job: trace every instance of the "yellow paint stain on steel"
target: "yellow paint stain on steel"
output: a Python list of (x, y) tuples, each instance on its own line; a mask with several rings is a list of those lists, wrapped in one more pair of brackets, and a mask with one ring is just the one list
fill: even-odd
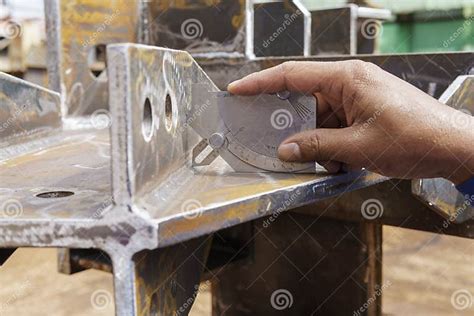
[[(165, 238), (173, 238), (177, 234), (184, 234), (193, 231), (199, 231), (210, 225), (215, 225), (220, 227), (222, 223), (226, 222), (230, 219), (236, 220), (240, 223), (248, 219), (249, 215), (257, 212), (260, 208), (262, 201), (257, 200), (256, 200), (242, 204), (237, 204), (226, 209), (225, 211), (213, 214), (203, 214), (194, 218), (184, 219), (180, 219), (176, 221), (169, 222), (165, 222), (160, 234)], [(213, 219), (209, 219), (211, 215)]]
[[(61, 1), (61, 11), (62, 17), (61, 21), (63, 42), (70, 42), (74, 40), (87, 38), (89, 43), (96, 43), (105, 38), (112, 36), (118, 36), (133, 39), (131, 35), (135, 33), (133, 21), (136, 14), (135, 10), (130, 10), (130, 2), (124, 1), (104, 1), (98, 2), (94, 0), (81, 0), (73, 2)], [(123, 33), (124, 28), (131, 31)]]
[(222, 0), (196, 0), (192, 1), (186, 0), (154, 0), (152, 4), (153, 7), (157, 7), (162, 11), (166, 10), (170, 8), (183, 9), (201, 8), (206, 7), (217, 6)]
[(437, 210), (447, 215), (447, 216), (454, 215), (456, 210), (456, 206), (449, 203), (448, 203), (442, 199), (441, 199), (438, 197), (436, 197), (433, 203), (433, 206), (435, 206)]
[(15, 103), (12, 99), (1, 91), (0, 92), (0, 100), (11, 103), (15, 104), (13, 103)]
[(364, 182), (365, 181), (372, 182), (382, 178), (384, 177), (376, 173), (369, 173), (367, 174), (363, 177)]
[[(85, 111), (82, 102), (85, 92), (80, 89), (95, 91), (100, 84), (89, 71), (83, 71), (88, 69), (88, 51), (97, 44), (108, 44), (112, 43), (137, 42), (139, 9), (138, 11), (139, 0), (60, 0), (60, 14), (61, 36), (60, 49), (62, 57), (60, 70), (61, 74), (61, 83), (63, 95), (67, 98), (69, 111), (71, 113)], [(100, 88), (96, 99), (103, 98), (100, 94), (104, 89)]]
[(232, 25), (235, 29), (239, 29), (244, 23), (245, 19), (245, 0), (239, 0), (240, 5), (240, 9), (239, 14), (234, 15), (232, 18), (231, 23), (232, 21)]

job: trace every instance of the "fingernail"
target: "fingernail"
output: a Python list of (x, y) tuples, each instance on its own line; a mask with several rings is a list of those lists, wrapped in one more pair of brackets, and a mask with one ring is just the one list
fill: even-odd
[(235, 81), (234, 81), (229, 84), (227, 88), (228, 91), (229, 89), (229, 91), (236, 88), (240, 82), (241, 81), (240, 79)]
[(279, 146), (278, 151), (278, 155), (281, 160), (288, 161), (296, 161), (301, 160), (302, 157), (300, 148), (298, 144), (294, 143), (287, 143)]

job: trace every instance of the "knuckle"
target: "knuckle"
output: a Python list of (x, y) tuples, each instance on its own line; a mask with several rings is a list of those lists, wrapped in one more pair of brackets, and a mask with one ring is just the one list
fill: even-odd
[(293, 61), (287, 61), (285, 62), (284, 62), (278, 66), (284, 86), (288, 89), (289, 85), (291, 85), (291, 81), (290, 83), (288, 79), (289, 77), (289, 75), (297, 65), (297, 62)]
[(379, 67), (372, 63), (363, 61), (361, 60), (352, 60), (350, 61), (349, 62), (349, 67), (350, 74), (353, 80), (360, 82), (368, 82), (372, 81), (374, 77), (376, 72), (378, 71)]
[(313, 159), (320, 159), (324, 157), (322, 157), (321, 144), (321, 140), (318, 134), (316, 133), (312, 133), (303, 141), (303, 146), (305, 150), (303, 150), (303, 155), (308, 159), (312, 158)]
[(280, 65), (280, 71), (282, 74), (285, 79), (289, 73), (295, 68), (296, 64), (296, 62), (294, 61), (287, 61), (281, 64)]
[(283, 73), (287, 73), (289, 72), (295, 67), (296, 63), (295, 61), (287, 61), (280, 64), (281, 70)]

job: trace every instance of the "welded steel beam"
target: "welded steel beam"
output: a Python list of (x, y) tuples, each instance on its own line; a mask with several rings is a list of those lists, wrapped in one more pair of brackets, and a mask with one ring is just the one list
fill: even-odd
[[(149, 30), (140, 21), (147, 13), (147, 2), (109, 1), (101, 2), (56, 0), (47, 3), (49, 33), (54, 37), (51, 48), (52, 87), (61, 93), (61, 103), (57, 94), (21, 81), (14, 81), (13, 86), (24, 94), (11, 93), (1, 100), (1, 110), (8, 109), (4, 117), (14, 123), (1, 134), (0, 163), (9, 167), (0, 169), (0, 177), (4, 186), (0, 192), (3, 214), (14, 214), (0, 219), (0, 247), (7, 248), (26, 246), (98, 249), (107, 255), (113, 270), (117, 315), (137, 315), (175, 312), (183, 307), (183, 316), (189, 309), (184, 300), (194, 296), (211, 243), (209, 235), (226, 228), (336, 196), (386, 180), (382, 177), (366, 172), (330, 176), (324, 175), (261, 173), (237, 174), (221, 160), (199, 170), (191, 168), (191, 150), (201, 139), (191, 128), (192, 86), (197, 83), (206, 85), (208, 92), (212, 92), (244, 74), (280, 63), (283, 59), (263, 59), (249, 62), (243, 59), (204, 59), (199, 61), (205, 71), (185, 52), (128, 44), (110, 46), (106, 52), (98, 45), (124, 41), (140, 42), (149, 40)], [(457, 76), (473, 65), (472, 53), (431, 55), (360, 57), (370, 59), (436, 96)], [(91, 56), (106, 56), (107, 71), (94, 78), (95, 65), (87, 62)], [(34, 102), (22, 113), (20, 104), (34, 93), (41, 95), (49, 102)], [(2, 76), (0, 82), (6, 86), (13, 84), (12, 78)], [(213, 113), (203, 112), (198, 120)], [(103, 269), (111, 269), (107, 260)]]
[(365, 315), (381, 315), (381, 296), (375, 294), (382, 284), (381, 272), (382, 256), (382, 234), (381, 225), (374, 223), (356, 223), (287, 212), (262, 218), (252, 222), (254, 233), (252, 239), (255, 249), (252, 261), (244, 265), (235, 265), (224, 270), (216, 269), (212, 285), (213, 303), (212, 315), (272, 315), (280, 313), (284, 315), (351, 315), (369, 300), (373, 301)]
[(435, 233), (474, 239), (474, 219), (467, 220), (462, 223), (456, 222), (456, 217), (443, 216), (439, 212), (435, 212), (428, 204), (412, 194), (411, 180), (398, 180), (394, 179), (376, 185), (353, 192), (348, 192), (337, 197), (325, 200), (313, 205), (304, 206), (293, 209), (292, 211), (319, 217), (323, 216), (341, 220), (357, 222), (367, 222)]
[[(33, 95), (34, 104), (14, 118), (15, 126), (21, 126), (23, 132), (16, 137), (16, 128), (8, 131), (13, 135), (3, 139), (16, 145), (3, 147), (0, 152), (3, 164), (10, 167), (0, 169), (3, 187), (0, 197), (4, 207), (3, 212), (19, 211), (0, 220), (0, 245), (5, 248), (30, 246), (37, 247), (94, 248), (107, 252), (113, 266), (117, 315), (136, 315), (143, 304), (136, 298), (142, 285), (137, 282), (136, 253), (180, 244), (192, 239), (275, 212), (279, 212), (383, 181), (383, 177), (364, 172), (332, 176), (304, 174), (253, 173), (237, 175), (222, 160), (198, 171), (190, 167), (190, 148), (200, 140), (187, 123), (192, 84), (206, 83), (210, 91), (218, 90), (188, 53), (138, 45), (125, 44), (110, 46), (108, 52), (109, 81), (111, 112), (111, 134), (92, 117), (60, 118), (58, 94), (7, 76), (0, 78), (3, 87), (14, 84), (15, 89), (3, 89), (12, 93), (3, 99), (2, 108), (10, 108), (9, 113), (18, 113), (20, 103)], [(36, 131), (44, 128), (48, 137), (39, 137)], [(198, 269), (198, 263), (190, 260), (189, 269)], [(190, 280), (185, 289), (192, 288), (197, 280)], [(197, 248), (187, 247), (188, 255), (194, 254)], [(198, 258), (205, 263), (207, 253), (203, 252)], [(316, 195), (312, 189), (316, 186), (323, 189)], [(177, 298), (173, 306), (180, 306)]]

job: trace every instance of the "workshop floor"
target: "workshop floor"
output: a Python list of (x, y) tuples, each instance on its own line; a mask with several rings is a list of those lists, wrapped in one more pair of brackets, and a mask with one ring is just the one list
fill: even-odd
[[(384, 280), (385, 288), (383, 292), (384, 302), (384, 315), (428, 315), (432, 316), (443, 315), (474, 315), (474, 305), (471, 298), (474, 293), (474, 243), (470, 240), (436, 235), (408, 230), (385, 227), (384, 232)], [(19, 249), (0, 270), (0, 315), (24, 316), (47, 315), (52, 316), (113, 315), (112, 288), (112, 280), (111, 275), (103, 272), (91, 270), (79, 273), (73, 276), (62, 275), (56, 272), (56, 249)], [(210, 316), (211, 297), (208, 291), (199, 295), (191, 316)], [(458, 298), (462, 299), (462, 293), (470, 295), (471, 307), (464, 310), (456, 310), (451, 303), (452, 294), (459, 290), (463, 290)], [(458, 304), (462, 304), (463, 300), (458, 300)]]

